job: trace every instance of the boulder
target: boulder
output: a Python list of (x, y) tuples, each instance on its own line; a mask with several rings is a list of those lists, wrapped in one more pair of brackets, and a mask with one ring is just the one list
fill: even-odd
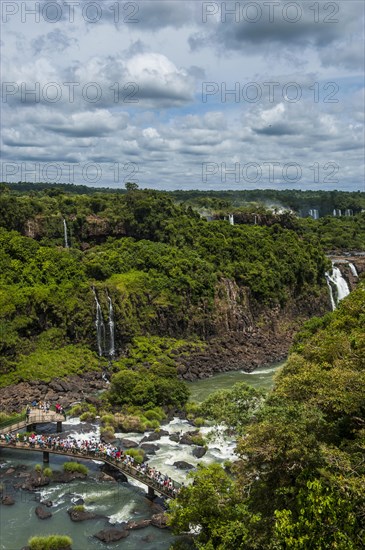
[(152, 516), (151, 521), (151, 525), (152, 525), (158, 528), (163, 529), (167, 528), (167, 515), (164, 513), (159, 513), (161, 514), (156, 514)]
[(2, 498), (1, 503), (4, 505), (11, 505), (15, 504), (15, 501), (13, 497), (9, 495), (6, 495)]
[(138, 443), (133, 440), (127, 439), (128, 438), (124, 438), (120, 440), (124, 448), (128, 449), (130, 448), (134, 448), (138, 447)]
[(46, 506), (47, 507), (51, 507), (53, 506), (53, 502), (51, 500), (47, 500), (45, 501), (41, 501), (41, 504)]
[(194, 469), (194, 466), (187, 462), (183, 461), (177, 461), (172, 465), (176, 468), (186, 470)]
[(144, 436), (141, 441), (141, 444), (147, 442), (151, 442), (159, 440), (163, 434), (161, 434), (161, 430), (158, 432), (154, 432), (148, 435), (149, 436)]
[(100, 473), (98, 477), (99, 481), (105, 481), (112, 482), (116, 483), (116, 479), (110, 475), (107, 474), (103, 472), (101, 473)]
[(201, 458), (205, 455), (207, 451), (205, 447), (201, 446), (197, 446), (197, 447), (193, 449), (192, 454), (197, 458)]
[(100, 518), (101, 516), (85, 510), (76, 510), (73, 508), (66, 510), (69, 515), (71, 520), (75, 522), (79, 522), (92, 519)]
[(178, 433), (174, 433), (170, 435), (169, 439), (174, 442), (178, 443), (180, 440), (180, 434)]
[(126, 529), (121, 531), (121, 530), (115, 528), (111, 528), (109, 529), (101, 530), (93, 536), (103, 542), (108, 543), (118, 541), (129, 536), (129, 530)]
[(43, 520), (52, 517), (52, 513), (46, 510), (41, 506), (37, 506), (35, 510), (35, 514), (36, 514), (38, 518)]
[(149, 519), (140, 519), (142, 520), (133, 521), (129, 521), (126, 526), (126, 529), (135, 530), (141, 529), (147, 527), (151, 525), (151, 520)]
[(160, 449), (161, 448), (157, 445), (152, 443), (142, 443), (140, 446), (140, 448), (144, 450), (147, 454), (155, 454), (156, 451)]

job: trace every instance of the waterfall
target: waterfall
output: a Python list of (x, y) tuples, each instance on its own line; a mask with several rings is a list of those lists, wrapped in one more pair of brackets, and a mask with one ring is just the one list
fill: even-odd
[(355, 265), (349, 262), (348, 264), (352, 273), (353, 276), (357, 278), (358, 278), (358, 273), (356, 268)]
[(327, 284), (329, 291), (331, 304), (332, 310), (333, 312), (336, 308), (336, 306), (333, 294), (333, 291), (330, 280), (330, 276), (327, 271), (325, 274)]
[(336, 218), (336, 216), (340, 217), (342, 216), (342, 212), (341, 209), (333, 209), (333, 216), (335, 216)]
[(109, 355), (112, 359), (115, 353), (115, 333), (114, 314), (112, 302), (112, 301), (109, 295), (108, 294), (109, 310), (109, 315), (108, 322), (110, 335), (109, 346)]
[(64, 237), (64, 246), (65, 248), (69, 248), (68, 242), (67, 225), (65, 218), (63, 218)]
[(256, 226), (257, 222), (257, 215), (254, 215), (254, 223)]
[(105, 346), (105, 328), (102, 311), (95, 289), (93, 288), (94, 295), (96, 304), (96, 311), (95, 324), (96, 328), (97, 338), (98, 353), (100, 357), (103, 355), (103, 351)]
[(228, 218), (229, 220), (230, 225), (234, 225), (234, 218), (233, 214), (229, 214)]
[[(333, 265), (332, 270), (332, 275), (327, 272), (325, 273), (327, 283), (330, 293), (331, 304), (333, 311), (337, 307), (340, 301), (347, 296), (350, 292), (348, 285), (346, 281), (343, 277), (339, 268)], [(336, 299), (334, 298), (333, 291), (333, 285), (336, 290)]]
[(345, 216), (353, 216), (353, 210), (349, 209), (346, 209), (345, 212)]
[(309, 212), (309, 216), (313, 218), (314, 220), (318, 220), (319, 218), (319, 213), (318, 209), (310, 209)]

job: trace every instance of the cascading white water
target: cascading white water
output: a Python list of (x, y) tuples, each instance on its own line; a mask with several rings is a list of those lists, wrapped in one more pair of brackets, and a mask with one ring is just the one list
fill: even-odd
[(319, 218), (319, 213), (318, 209), (310, 209), (309, 212), (309, 216), (311, 216), (314, 220), (318, 220)]
[(353, 210), (349, 209), (346, 209), (345, 212), (345, 216), (349, 216), (347, 217), (353, 216)]
[[(350, 290), (346, 281), (343, 277), (339, 268), (333, 265), (332, 270), (332, 275), (326, 272), (325, 277), (326, 275), (327, 284), (329, 288), (332, 308), (334, 310), (338, 305), (341, 300), (350, 294)], [(333, 285), (336, 289), (336, 299), (334, 298), (333, 291)]]
[(349, 262), (349, 266), (353, 276), (357, 278), (358, 278), (358, 273), (356, 268), (355, 265)]
[(326, 272), (325, 275), (327, 284), (329, 291), (330, 298), (332, 310), (333, 312), (336, 308), (336, 305), (333, 294), (333, 289), (332, 289), (330, 276), (328, 272)]
[(108, 322), (110, 335), (109, 344), (109, 355), (112, 359), (115, 353), (115, 329), (114, 316), (114, 312), (113, 308), (112, 301), (109, 295), (108, 294), (109, 310), (109, 315)]
[(68, 238), (67, 225), (66, 221), (63, 217), (64, 236), (64, 246), (65, 248), (69, 248), (68, 242)]
[(234, 218), (233, 214), (229, 214), (229, 221), (230, 225), (234, 225)]
[(105, 326), (103, 318), (102, 310), (99, 302), (97, 296), (95, 289), (93, 288), (94, 295), (96, 304), (96, 311), (95, 324), (96, 328), (97, 338), (98, 353), (100, 357), (103, 355), (103, 351), (105, 347)]

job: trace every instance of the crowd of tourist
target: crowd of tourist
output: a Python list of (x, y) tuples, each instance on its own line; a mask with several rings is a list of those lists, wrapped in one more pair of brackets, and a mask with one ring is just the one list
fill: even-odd
[(28, 434), (10, 433), (0, 434), (0, 442), (14, 445), (21, 443), (35, 449), (46, 451), (64, 452), (66, 454), (82, 455), (96, 459), (103, 459), (113, 463), (130, 473), (141, 479), (145, 478), (149, 485), (153, 485), (158, 490), (162, 490), (166, 493), (172, 496), (177, 496), (178, 488), (173, 480), (145, 462), (141, 464), (136, 461), (132, 456), (124, 452), (121, 448), (109, 443), (105, 443), (94, 437), (87, 439), (77, 439), (70, 437), (62, 438), (59, 436), (32, 433)]

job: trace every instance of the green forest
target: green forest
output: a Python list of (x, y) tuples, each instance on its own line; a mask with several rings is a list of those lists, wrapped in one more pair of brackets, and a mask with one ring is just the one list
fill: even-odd
[[(297, 338), (286, 364), (277, 376), (274, 389), (267, 395), (243, 384), (210, 395), (208, 399), (195, 409), (194, 413), (219, 423), (225, 422), (228, 431), (238, 434), (237, 461), (223, 467), (216, 464), (200, 468), (191, 475), (193, 483), (183, 489), (170, 506), (170, 524), (176, 533), (187, 533), (192, 529), (199, 533), (195, 538), (194, 548), (211, 550), (244, 549), (302, 550), (321, 549), (359, 550), (363, 545), (365, 534), (365, 390), (365, 288), (363, 284), (345, 299), (336, 311), (314, 321), (309, 321)], [(185, 543), (178, 543), (174, 548), (185, 548)]]

